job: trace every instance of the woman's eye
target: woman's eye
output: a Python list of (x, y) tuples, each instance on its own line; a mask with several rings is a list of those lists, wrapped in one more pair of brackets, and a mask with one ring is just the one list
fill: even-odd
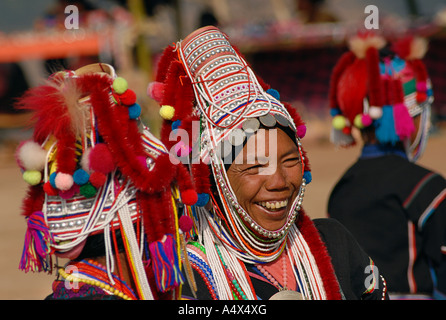
[(297, 165), (301, 163), (301, 161), (300, 157), (292, 157), (294, 158), (289, 158), (284, 161), (284, 163), (288, 166), (292, 166)]
[(259, 164), (255, 165), (253, 165), (248, 167), (243, 170), (246, 172), (253, 173), (258, 171), (263, 166)]

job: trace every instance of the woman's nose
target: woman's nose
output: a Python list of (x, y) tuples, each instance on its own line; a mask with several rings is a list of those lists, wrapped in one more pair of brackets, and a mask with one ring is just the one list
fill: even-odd
[(287, 182), (286, 171), (281, 168), (282, 167), (276, 165), (270, 164), (270, 166), (275, 166), (271, 168), (270, 169), (270, 174), (266, 176), (266, 179), (265, 186), (267, 190), (282, 190), (286, 188), (287, 186)]

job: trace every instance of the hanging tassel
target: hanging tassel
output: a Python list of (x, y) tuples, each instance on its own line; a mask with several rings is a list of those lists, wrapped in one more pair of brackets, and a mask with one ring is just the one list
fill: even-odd
[(342, 130), (334, 129), (336, 128), (331, 128), (330, 137), (330, 141), (335, 145), (341, 147), (348, 147), (353, 146), (355, 145), (355, 141), (353, 137), (349, 134), (345, 134)]
[(186, 244), (186, 234), (190, 232), (194, 224), (192, 218), (186, 215), (184, 215), (179, 218), (179, 224), (180, 232), (179, 238), (180, 242), (181, 252), (185, 273), (186, 278), (193, 295), (195, 299), (197, 298), (196, 294), (197, 290), (197, 286), (193, 272), (188, 256)]
[(149, 246), (149, 250), (150, 250), (152, 267), (155, 275), (155, 280), (158, 290), (162, 292), (165, 292), (178, 286), (184, 282), (184, 277), (180, 271), (179, 260), (172, 234), (167, 234), (162, 240), (153, 242)]
[(380, 143), (389, 143), (393, 144), (393, 145), (399, 141), (399, 138), (396, 132), (395, 128), (395, 124), (393, 112), (393, 107), (390, 105), (386, 105), (382, 107), (383, 111), (383, 114), (381, 118), (376, 120), (376, 128), (375, 132), (376, 136)]
[(46, 271), (50, 271), (51, 265), (48, 260), (51, 251), (50, 246), (52, 243), (52, 238), (45, 221), (43, 213), (41, 211), (37, 211), (29, 216), (27, 224), (28, 224), (25, 240), (24, 248), (20, 262), (19, 269), (26, 272), (31, 271), (35, 272)]
[(406, 107), (403, 103), (396, 103), (393, 109), (395, 124), (396, 135), (397, 134), (401, 140), (403, 140), (410, 137), (413, 132), (415, 131), (415, 127), (412, 119)]

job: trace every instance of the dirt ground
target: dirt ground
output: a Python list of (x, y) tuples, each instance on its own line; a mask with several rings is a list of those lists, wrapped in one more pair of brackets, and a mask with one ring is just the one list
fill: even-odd
[[(26, 190), (26, 186), (21, 177), (20, 171), (15, 163), (13, 155), (14, 145), (4, 144), (0, 146), (0, 176), (4, 178), (0, 179), (0, 202), (1, 206), (0, 213), (2, 221), (0, 228), (0, 299), (19, 300), (42, 299), (51, 292), (51, 284), (55, 275), (32, 273), (25, 273), (17, 269), (23, 246), (26, 224), (20, 213), (21, 202)], [(355, 160), (359, 154), (360, 148), (356, 147), (348, 150), (336, 150), (327, 140), (328, 134), (327, 123), (319, 122), (309, 123), (309, 132), (303, 141), (304, 147), (307, 151), (312, 168), (313, 180), (307, 189), (304, 201), (304, 207), (311, 218), (326, 217), (326, 203), (331, 189), (339, 177)], [(420, 160), (419, 163), (442, 174), (446, 177), (446, 129), (442, 129), (432, 135), (424, 155)]]

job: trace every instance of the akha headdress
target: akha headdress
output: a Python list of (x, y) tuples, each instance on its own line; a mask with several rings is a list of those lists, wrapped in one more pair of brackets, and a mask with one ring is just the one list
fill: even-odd
[(330, 91), (330, 110), (333, 120), (332, 140), (336, 145), (347, 146), (356, 144), (350, 132), (353, 127), (360, 129), (374, 127), (376, 137), (379, 143), (394, 145), (399, 141), (408, 146), (408, 140), (415, 131), (413, 117), (421, 115), (421, 128), (414, 143), (407, 147), (407, 152), (413, 161), (420, 156), (425, 145), (430, 117), (430, 106), (433, 100), (431, 83), (422, 60), (427, 50), (427, 43), (423, 38), (409, 37), (395, 41), (391, 46), (386, 46), (386, 40), (380, 36), (369, 33), (365, 33), (354, 37), (349, 40), (350, 51), (344, 53), (332, 71)]
[(177, 254), (178, 232), (176, 211), (178, 202), (186, 202), (180, 195), (184, 194), (195, 202), (196, 195), (184, 165), (173, 165), (165, 147), (140, 121), (141, 108), (137, 102), (136, 93), (129, 88), (126, 80), (117, 76), (111, 66), (104, 64), (93, 64), (74, 71), (62, 71), (55, 74), (43, 85), (30, 89), (19, 101), (17, 107), (33, 111), (35, 121), (32, 139), (21, 144), (16, 153), (18, 163), (22, 170), (25, 181), (29, 183), (29, 190), (23, 202), (23, 215), (27, 218), (28, 226), (20, 269), (27, 271), (52, 271), (52, 255), (75, 259), (83, 249), (88, 237), (103, 233), (109, 275), (114, 270), (113, 255), (117, 253), (115, 247), (116, 231), (120, 231), (121, 236), (138, 291), (139, 299), (152, 299), (179, 286), (183, 280)]

